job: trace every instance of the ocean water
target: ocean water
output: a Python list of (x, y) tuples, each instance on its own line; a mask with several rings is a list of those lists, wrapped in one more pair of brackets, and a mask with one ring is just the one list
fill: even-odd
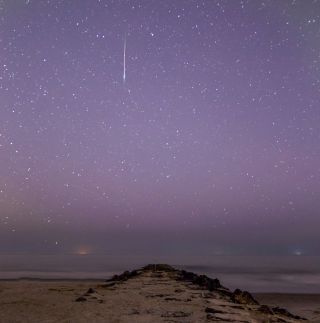
[(224, 286), (233, 289), (238, 288), (254, 292), (304, 293), (320, 293), (320, 257), (308, 256), (269, 257), (263, 256), (194, 256), (190, 257), (184, 256), (167, 256), (127, 255), (93, 254), (74, 255), (76, 254), (48, 255), (21, 254), (9, 255), (2, 254), (0, 258), (0, 279), (32, 278), (53, 279), (108, 279), (111, 275), (127, 270), (135, 269), (149, 263), (167, 263), (180, 268), (198, 273), (205, 274), (213, 278), (218, 278)]

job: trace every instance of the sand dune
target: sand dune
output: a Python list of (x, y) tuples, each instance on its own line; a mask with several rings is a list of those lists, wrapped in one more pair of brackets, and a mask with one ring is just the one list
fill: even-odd
[[(250, 293), (238, 290), (233, 292), (222, 286), (217, 279), (211, 279), (203, 275), (197, 275), (193, 273), (175, 269), (166, 265), (149, 265), (140, 270), (124, 273), (104, 282), (82, 281), (1, 281), (0, 286), (0, 322), (101, 322), (147, 322), (251, 322), (300, 322), (305, 321), (303, 318), (291, 313), (275, 304), (275, 298), (269, 300), (272, 306), (261, 305)], [(267, 295), (258, 295), (259, 301), (267, 301)]]

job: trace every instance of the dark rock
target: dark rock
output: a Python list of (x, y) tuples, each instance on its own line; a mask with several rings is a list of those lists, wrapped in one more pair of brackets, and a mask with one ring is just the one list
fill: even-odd
[(212, 291), (222, 287), (219, 280), (217, 279), (212, 279), (208, 277), (205, 275), (198, 275), (194, 273), (181, 270), (179, 280), (188, 281), (189, 281), (196, 285), (200, 286), (209, 290)]
[(243, 306), (239, 305), (230, 305), (229, 307), (233, 309), (239, 309), (244, 310), (247, 309)]
[(153, 272), (152, 275), (153, 278), (163, 278), (163, 276), (164, 278), (163, 273), (159, 272)]
[(233, 300), (237, 303), (248, 305), (259, 305), (259, 304), (249, 292), (245, 291), (241, 291), (240, 289), (236, 289), (233, 294)]
[(96, 292), (93, 288), (89, 288), (87, 292), (85, 293), (88, 294), (96, 293)]
[(177, 271), (176, 269), (169, 265), (165, 264), (148, 264), (141, 269), (144, 271), (160, 271), (169, 272), (173, 272)]
[(167, 297), (163, 299), (166, 301), (170, 301), (185, 302), (189, 302), (192, 300), (189, 298), (183, 298), (181, 299), (173, 297)]
[[(185, 286), (188, 290), (193, 289), (199, 292), (199, 289), (203, 291), (202, 295), (204, 295), (206, 289), (207, 293), (206, 297), (211, 297), (208, 292), (211, 292), (213, 298), (223, 299), (233, 303), (241, 309), (248, 311), (257, 311), (262, 313), (268, 315), (271, 321), (278, 319), (279, 321), (283, 318), (275, 316), (277, 315), (298, 320), (306, 320), (283, 309), (278, 307), (271, 308), (265, 305), (260, 305), (249, 292), (237, 289), (233, 292), (222, 286), (219, 280), (210, 278), (205, 275), (199, 275), (195, 273), (183, 270), (178, 270), (167, 264), (151, 264), (144, 266), (141, 270), (126, 271), (119, 275), (115, 275), (110, 279), (107, 280), (107, 284), (100, 286), (105, 288), (114, 286), (115, 284), (124, 282), (145, 272), (151, 272), (151, 276), (153, 280), (152, 284), (144, 283), (144, 285), (161, 284), (169, 284), (160, 278), (167, 276), (172, 279), (185, 282)], [(224, 312), (210, 308), (206, 309), (208, 319), (216, 321), (222, 321), (218, 316), (214, 318), (214, 314), (222, 313)], [(179, 311), (176, 312), (167, 312), (161, 316), (164, 317), (186, 317), (192, 314)], [(171, 295), (158, 294), (156, 295), (148, 295), (145, 297), (166, 297), (165, 300), (170, 301), (189, 301), (189, 299), (185, 300), (176, 298)], [(174, 293), (181, 293), (185, 290), (177, 288)], [(85, 297), (79, 297), (77, 301), (85, 301)], [(86, 294), (90, 294), (94, 292), (89, 292), (90, 288)], [(192, 294), (191, 298), (196, 298), (196, 296)], [(254, 307), (246, 306), (244, 305), (255, 305)]]
[(269, 306), (265, 305), (262, 305), (258, 307), (257, 310), (258, 311), (262, 313), (267, 314), (273, 315), (274, 314), (272, 310)]
[(207, 293), (202, 293), (201, 296), (202, 298), (209, 299), (216, 298), (214, 293), (210, 292), (205, 292)]
[(140, 313), (138, 310), (134, 309), (133, 308), (129, 314), (130, 315), (139, 315)]
[(209, 290), (212, 291), (222, 287), (219, 280), (217, 279), (212, 279), (208, 278), (207, 285), (206, 285)]
[(297, 315), (295, 315), (291, 313), (287, 310), (283, 308), (277, 307), (273, 307), (272, 309), (274, 313), (280, 315), (290, 318), (298, 320), (306, 320), (306, 319)]
[(187, 317), (191, 315), (191, 313), (189, 313), (181, 311), (176, 311), (174, 312), (167, 312), (161, 315), (161, 317), (173, 317), (178, 318)]
[(138, 276), (141, 272), (137, 270), (132, 270), (134, 271), (126, 271), (119, 275), (115, 275), (111, 278), (106, 280), (106, 282), (123, 281), (125, 281), (131, 278)]
[(79, 297), (74, 301), (79, 302), (83, 302), (88, 300), (84, 297), (82, 296), (81, 296)]
[(170, 296), (172, 294), (153, 294), (149, 295), (146, 295), (147, 298), (161, 298)]
[[(220, 317), (216, 317), (214, 314), (208, 313), (207, 316), (207, 320), (211, 321), (222, 322), (234, 322), (234, 320), (232, 320), (225, 318), (221, 319)], [(239, 322), (241, 321), (236, 321)]]
[(223, 314), (226, 312), (223, 312), (223, 311), (208, 307), (206, 307), (205, 310), (206, 313), (217, 314)]
[(106, 288), (112, 287), (116, 285), (116, 283), (114, 282), (108, 282), (108, 283), (100, 285), (99, 286), (99, 287)]
[(166, 301), (179, 301), (179, 302), (184, 300), (173, 297), (167, 297), (163, 299)]
[(207, 287), (208, 284), (210, 279), (207, 276), (203, 275), (196, 275), (194, 279), (191, 281), (195, 284), (200, 286)]
[(137, 270), (134, 270), (130, 272), (130, 277), (134, 277), (139, 275), (140, 274), (142, 273)]
[(118, 275), (114, 275), (110, 278), (105, 280), (107, 281), (105, 282), (109, 282), (116, 281), (118, 280)]
[(219, 295), (222, 299), (234, 301), (234, 296), (232, 292), (230, 290), (223, 288), (224, 289), (219, 289), (217, 290)]
[(183, 270), (181, 270), (180, 275), (182, 279), (183, 280), (188, 281), (192, 281), (197, 278), (198, 275), (197, 275), (194, 273)]
[(125, 279), (125, 280), (129, 278), (130, 276), (130, 271), (126, 271), (121, 274), (123, 275), (120, 275), (120, 278)]

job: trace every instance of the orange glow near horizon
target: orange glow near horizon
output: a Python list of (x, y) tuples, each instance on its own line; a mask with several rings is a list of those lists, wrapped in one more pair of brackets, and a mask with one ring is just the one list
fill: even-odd
[(81, 246), (77, 248), (75, 252), (78, 255), (87, 255), (91, 253), (91, 248), (87, 246)]

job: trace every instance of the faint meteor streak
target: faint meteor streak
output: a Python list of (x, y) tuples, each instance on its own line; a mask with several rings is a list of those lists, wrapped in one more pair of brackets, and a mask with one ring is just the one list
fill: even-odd
[(126, 36), (125, 34), (124, 43), (123, 59), (123, 83), (125, 83), (126, 79)]

